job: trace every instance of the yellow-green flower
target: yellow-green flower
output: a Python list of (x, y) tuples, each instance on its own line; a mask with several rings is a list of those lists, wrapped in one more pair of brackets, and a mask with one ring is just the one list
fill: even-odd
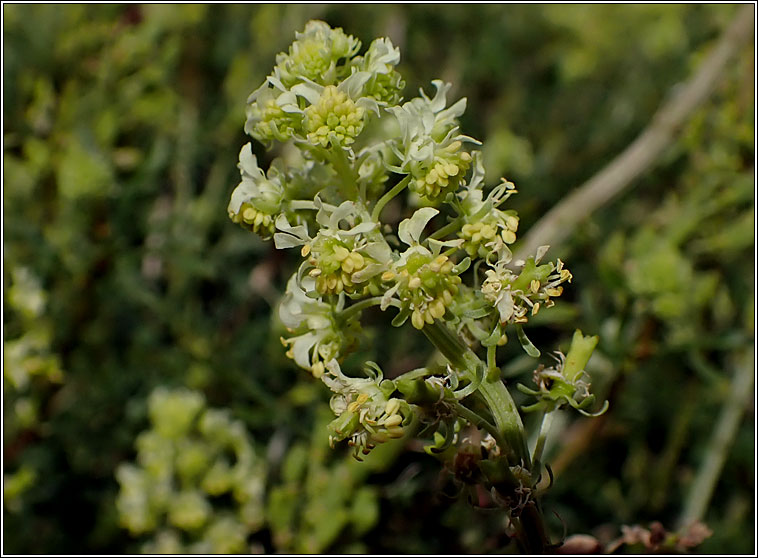
[(323, 85), (330, 85), (349, 75), (350, 68), (347, 62), (356, 55), (360, 47), (360, 41), (349, 35), (345, 34), (341, 28), (332, 29), (328, 24), (322, 21), (312, 20), (307, 23), (303, 32), (296, 33), (296, 39), (291, 46), (288, 52), (277, 55), (277, 66), (275, 72), (286, 87), (290, 87), (304, 79)]
[(232, 221), (258, 234), (264, 238), (270, 238), (275, 229), (275, 220), (280, 211), (284, 195), (284, 190), (281, 171), (274, 165), (269, 169), (268, 178), (258, 166), (256, 157), (252, 153), (251, 144), (246, 144), (241, 151), (239, 165), (242, 181), (233, 192), (228, 207), (228, 214)]
[(318, 102), (305, 109), (305, 130), (308, 140), (311, 144), (325, 147), (329, 145), (350, 146), (363, 129), (365, 109), (357, 105), (345, 92), (338, 90), (336, 86), (331, 85), (324, 87)]
[(381, 371), (375, 365), (367, 368), (369, 378), (354, 378), (346, 376), (341, 370), (337, 361), (333, 360), (327, 364), (322, 380), (334, 393), (330, 405), (337, 418), (328, 425), (330, 446), (334, 447), (334, 443), (347, 439), (350, 446), (354, 448), (354, 456), (360, 461), (360, 454), (366, 455), (379, 443), (385, 442), (390, 439), (403, 437), (406, 427), (411, 420), (411, 408), (404, 400), (388, 397), (395, 387), (384, 390)]

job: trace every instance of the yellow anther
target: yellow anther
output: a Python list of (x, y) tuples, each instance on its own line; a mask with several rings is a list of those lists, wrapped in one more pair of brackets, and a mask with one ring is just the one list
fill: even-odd
[(347, 411), (353, 413), (357, 411), (361, 404), (356, 401), (352, 401), (347, 407)]
[(549, 296), (553, 297), (557, 297), (562, 294), (563, 288), (559, 286), (560, 287), (548, 288), (544, 292)]
[(452, 293), (448, 290), (444, 290), (442, 293), (442, 297), (445, 305), (447, 306), (451, 304), (453, 300), (453, 298)]
[(324, 374), (325, 370), (325, 367), (323, 361), (318, 361), (320, 362), (315, 363), (311, 368), (312, 375), (316, 378), (320, 378)]
[(356, 252), (352, 252), (350, 258), (353, 262), (354, 266), (354, 269), (362, 269), (365, 265), (365, 260), (361, 253)]
[(401, 415), (397, 414), (393, 414), (387, 418), (384, 422), (384, 425), (389, 428), (390, 427), (395, 427), (401, 424), (403, 419), (402, 419)]
[(403, 436), (404, 432), (403, 428), (400, 426), (393, 426), (388, 428), (387, 429), (387, 434), (392, 438), (399, 438)]
[(341, 266), (342, 270), (346, 272), (347, 273), (351, 273), (354, 269), (354, 263), (352, 259), (353, 258), (345, 258), (342, 262)]
[(424, 324), (424, 319), (420, 311), (417, 309), (412, 312), (411, 320), (413, 327), (419, 330), (423, 328)]
[(302, 246), (301, 251), (301, 256), (304, 257), (308, 256), (311, 250), (311, 248), (310, 244), (306, 244)]
[(426, 308), (428, 309), (424, 312), (424, 320), (429, 324), (433, 324), (435, 319), (431, 312), (430, 308)]
[(533, 293), (537, 293), (539, 291), (540, 285), (540, 281), (539, 281), (535, 279), (530, 282), (530, 289)]
[(484, 224), (481, 228), (481, 236), (484, 238), (488, 239), (492, 239), (494, 236), (496, 232), (494, 228), (488, 224)]
[(380, 280), (387, 282), (395, 278), (395, 274), (392, 270), (388, 270), (383, 273)]
[(399, 410), (400, 406), (400, 402), (397, 398), (393, 398), (388, 400), (385, 406), (385, 413), (388, 415), (393, 415)]
[(321, 276), (322, 271), (320, 268), (313, 268), (309, 273), (310, 276), (313, 277), (318, 277), (320, 274)]
[(340, 246), (336, 246), (334, 249), (334, 255), (336, 259), (340, 262), (344, 260), (350, 255), (350, 251), (348, 250), (344, 247)]
[(439, 298), (432, 303), (430, 305), (430, 311), (432, 315), (436, 320), (443, 317), (445, 313), (445, 305)]
[(501, 236), (503, 240), (506, 244), (511, 244), (515, 242), (516, 240), (516, 236), (514, 232), (510, 230), (504, 230), (501, 232)]
[(532, 308), (532, 313), (531, 311), (532, 316), (536, 315), (539, 311), (540, 307), (540, 303), (535, 303), (533, 307)]
[(248, 207), (243, 211), (242, 216), (244, 221), (251, 223), (254, 219), (257, 213), (254, 208)]
[(409, 281), (408, 285), (410, 289), (414, 290), (420, 287), (421, 285), (421, 281), (420, 277), (416, 276), (413, 276)]

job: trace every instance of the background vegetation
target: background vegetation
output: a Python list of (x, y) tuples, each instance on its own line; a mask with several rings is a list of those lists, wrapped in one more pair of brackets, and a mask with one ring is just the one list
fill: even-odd
[[(520, 189), (510, 205), (520, 212), (522, 235), (565, 195), (597, 172), (636, 137), (675, 87), (694, 72), (738, 8), (730, 5), (398, 5), (392, 6), (258, 5), (8, 5), (4, 5), (3, 255), (4, 551), (12, 553), (115, 553), (147, 551), (485, 553), (508, 550), (502, 514), (474, 508), (434, 460), (410, 441), (386, 445), (362, 465), (326, 444), (327, 390), (288, 361), (279, 342), (282, 327), (271, 312), (295, 263), (227, 220), (226, 203), (237, 180), (246, 99), (308, 19), (321, 18), (368, 42), (388, 35), (401, 50), (407, 97), (436, 77), (454, 83), (450, 98), (468, 97), (462, 131), (483, 140), (488, 177), (508, 176)], [(621, 196), (574, 230), (566, 231), (551, 254), (566, 260), (575, 280), (554, 310), (541, 313), (528, 333), (538, 346), (564, 349), (575, 327), (601, 336), (590, 366), (597, 390), (611, 401), (610, 411), (598, 420), (564, 417), (552, 434), (547, 456), (557, 479), (544, 503), (553, 533), (592, 533), (605, 543), (619, 536), (622, 526), (659, 521), (671, 531), (691, 504), (698, 469), (713, 455), (726, 458), (704, 519), (713, 533), (696, 552), (749, 553), (754, 549), (754, 414), (752, 382), (730, 391), (738, 370), (754, 366), (754, 56), (752, 40), (730, 63), (710, 100), (688, 121), (674, 145)], [(422, 336), (396, 332), (379, 313), (367, 335), (376, 342), (355, 358), (378, 361), (390, 377), (430, 358)], [(527, 381), (536, 364), (516, 347), (506, 354), (508, 382)], [(711, 436), (723, 410), (736, 409), (737, 434), (720, 445)], [(144, 498), (162, 480), (182, 489), (145, 508)], [(193, 426), (180, 421), (187, 415), (205, 417)]]

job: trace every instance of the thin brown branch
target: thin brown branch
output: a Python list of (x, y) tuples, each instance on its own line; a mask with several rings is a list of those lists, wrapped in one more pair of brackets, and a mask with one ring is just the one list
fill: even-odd
[(673, 141), (691, 114), (713, 91), (730, 58), (753, 36), (754, 22), (754, 6), (750, 4), (741, 8), (712, 51), (693, 76), (656, 112), (647, 128), (620, 154), (598, 173), (567, 196), (539, 220), (530, 230), (518, 247), (513, 260), (524, 259), (542, 245), (555, 244), (562, 238), (567, 238), (577, 225), (629, 186), (635, 178), (653, 165), (658, 158)]

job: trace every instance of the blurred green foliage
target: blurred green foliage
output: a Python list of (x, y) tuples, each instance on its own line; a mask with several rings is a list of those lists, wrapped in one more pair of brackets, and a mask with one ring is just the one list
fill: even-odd
[[(249, 533), (259, 530), (263, 523), (263, 497), (265, 486), (265, 464), (255, 452), (242, 422), (230, 419), (226, 411), (205, 408), (205, 399), (200, 393), (183, 388), (170, 391), (158, 386), (150, 395), (148, 402), (152, 429), (140, 433), (136, 441), (138, 466), (128, 463), (120, 464), (115, 473), (121, 488), (116, 502), (121, 524), (135, 535), (155, 532), (155, 537), (144, 545), (143, 551), (147, 553), (243, 553), (249, 550), (246, 541)], [(233, 498), (232, 510), (221, 504)]]
[[(222, 409), (228, 429), (245, 431), (246, 449), (267, 462), (249, 476), (265, 488), (261, 524), (240, 522), (223, 493), (203, 510), (218, 536), (245, 549), (293, 552), (498, 552), (507, 548), (502, 514), (475, 509), (440, 470), (437, 462), (408, 440), (390, 444), (362, 465), (327, 447), (324, 409), (327, 393), (288, 363), (278, 339), (282, 329), (272, 311), (294, 263), (228, 221), (225, 208), (238, 178), (237, 155), (242, 144), (245, 100), (307, 20), (319, 17), (367, 42), (387, 34), (400, 48), (408, 95), (438, 77), (454, 83), (450, 98), (468, 97), (462, 131), (483, 140), (488, 177), (508, 176), (522, 193), (512, 199), (525, 232), (546, 210), (608, 162), (640, 132), (672, 88), (693, 72), (737, 9), (727, 5), (386, 5), (4, 5), (3, 208), (4, 256), (4, 550), (13, 553), (115, 553), (177, 549), (178, 531), (163, 525), (187, 526), (182, 544), (215, 539), (167, 512), (153, 529), (135, 528), (140, 516), (124, 509), (124, 477), (142, 470), (168, 446), (219, 442), (186, 424), (151, 452), (146, 441), (168, 420), (154, 411), (156, 394), (192, 393), (200, 408)], [(581, 418), (557, 425), (546, 456), (556, 472), (556, 483), (543, 502), (575, 532), (593, 533), (604, 541), (617, 536), (621, 525), (659, 520), (673, 529), (721, 408), (729, 403), (727, 386), (741, 355), (754, 353), (754, 57), (748, 47), (731, 64), (714, 97), (694, 115), (674, 147), (623, 196), (563, 239), (562, 254), (576, 278), (563, 309), (541, 313), (528, 335), (541, 345), (557, 347), (577, 327), (602, 339), (590, 366), (598, 390), (611, 401), (611, 410), (591, 426)], [(753, 549), (754, 437), (752, 409), (741, 425), (705, 520), (715, 533), (697, 550), (744, 553)], [(422, 364), (428, 357), (421, 338), (397, 334), (379, 315), (365, 332), (374, 346), (351, 358), (376, 360), (388, 374)], [(516, 349), (503, 349), (508, 382), (527, 381), (535, 365)], [(202, 490), (201, 473), (182, 477), (179, 461), (169, 461), (175, 489)], [(270, 160), (258, 144), (259, 161)], [(555, 539), (563, 527), (554, 519)]]

